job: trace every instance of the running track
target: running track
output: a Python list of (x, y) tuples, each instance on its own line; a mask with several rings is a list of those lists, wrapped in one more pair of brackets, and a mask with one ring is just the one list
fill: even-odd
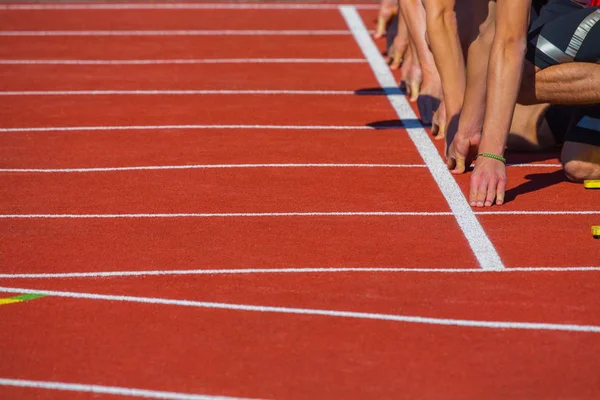
[(123, 396), (177, 399), (252, 398), (295, 399), (467, 399), (498, 398), (591, 399), (600, 397), (600, 243), (591, 239), (590, 226), (600, 222), (600, 194), (566, 182), (554, 154), (510, 157), (508, 204), (473, 213), (464, 200), (469, 176), (451, 177), (443, 167), (440, 142), (433, 142), (397, 89), (362, 21), (370, 28), (377, 13), (372, 4), (340, 8), (336, 4), (186, 5), (0, 6), (0, 263), (0, 299), (34, 292), (47, 296), (21, 303), (0, 304), (0, 398), (56, 399)]

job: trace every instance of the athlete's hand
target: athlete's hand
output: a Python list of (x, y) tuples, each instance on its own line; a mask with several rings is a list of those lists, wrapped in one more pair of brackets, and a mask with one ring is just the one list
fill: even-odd
[(378, 39), (384, 36), (386, 32), (388, 26), (391, 20), (398, 12), (398, 0), (381, 0), (376, 30), (374, 34), (374, 38)]
[(436, 65), (428, 66), (423, 66), (422, 64), (421, 68), (423, 72), (423, 78), (418, 99), (417, 100), (417, 104), (422, 122), (426, 125), (431, 125), (433, 118), (433, 113), (439, 109), (440, 102), (443, 97), (440, 77), (435, 66)]
[(409, 96), (409, 100), (413, 102), (417, 100), (419, 96), (421, 84), (423, 79), (420, 65), (416, 56), (412, 55), (412, 50), (409, 48), (406, 53), (406, 56), (401, 68), (401, 79), (405, 84), (407, 92)]
[(473, 135), (459, 133), (456, 134), (447, 150), (447, 166), (453, 174), (459, 174), (464, 173), (467, 167), (469, 167), (477, 151), (481, 135), (480, 133)]
[(390, 68), (394, 70), (399, 69), (401, 65), (408, 48), (408, 37), (399, 31), (391, 45), (388, 51), (387, 61), (390, 66)]
[(471, 206), (478, 207), (490, 207), (495, 201), (496, 205), (501, 205), (504, 201), (507, 180), (506, 173), (506, 167), (502, 161), (491, 158), (478, 157), (476, 164), (470, 180), (470, 190), (469, 201)]
[(438, 140), (444, 139), (445, 137), (448, 122), (447, 121), (447, 115), (444, 101), (442, 100), (438, 108), (433, 115), (432, 124), (432, 133), (435, 139)]

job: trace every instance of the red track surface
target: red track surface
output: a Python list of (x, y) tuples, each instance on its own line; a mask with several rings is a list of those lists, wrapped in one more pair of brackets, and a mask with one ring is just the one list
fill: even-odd
[[(296, 89), (309, 90), (352, 90), (377, 86), (377, 82), (372, 75), (368, 64), (335, 64), (322, 69), (320, 64), (270, 64), (266, 69), (264, 64), (243, 63), (225, 67), (221, 64), (173, 65), (165, 66), (158, 65), (112, 66), (108, 68), (104, 66), (32, 65), (14, 66), (0, 65), (0, 74), (3, 78), (1, 84), (3, 90), (87, 90), (100, 87), (106, 90), (141, 90), (145, 89), (156, 90), (221, 90), (225, 88), (240, 90)], [(335, 78), (330, 75), (335, 70)], [(227, 57), (236, 57), (233, 53)]]
[[(299, 399), (364, 399), (599, 398), (600, 333), (475, 327), (233, 310), (51, 296), (22, 303), (0, 305), (4, 337), (0, 344), (0, 378), (73, 383), (254, 398)], [(0, 274), (141, 271), (309, 268), (404, 268), (418, 271), (386, 272), (257, 273), (93, 278), (0, 278), (0, 287), (294, 308), (388, 314), (458, 320), (588, 325), (600, 326), (600, 270), (483, 272), (453, 215), (395, 216), (318, 216), (213, 217), (68, 219), (0, 218)], [(419, 164), (410, 168), (315, 167), (151, 170), (72, 173), (0, 172), (0, 214), (92, 214), (350, 212), (449, 212), (448, 205), (404, 128), (376, 130), (152, 129), (120, 131), (0, 132), (0, 169), (32, 169), (235, 164)], [(376, 95), (96, 95), (0, 96), (0, 128), (24, 128), (146, 125), (324, 125), (355, 126), (397, 124), (397, 117), (386, 96)], [(356, 90), (378, 87), (367, 62), (348, 64), (205, 64), (183, 65), (0, 65), (1, 91), (112, 90)], [(566, 182), (559, 167), (530, 166), (509, 168), (508, 204), (490, 209), (510, 214), (477, 216), (507, 268), (599, 266), (600, 244), (591, 238), (590, 225), (600, 223), (600, 194)], [(0, 59), (35, 59), (363, 58), (352, 34), (331, 36), (12, 37), (0, 37)], [(10, 11), (0, 11), (1, 30), (348, 29), (338, 10)], [(90, 398), (90, 394), (0, 386), (0, 398)], [(512, 162), (557, 163), (556, 154), (537, 156), (508, 156)], [(515, 215), (518, 211), (597, 212), (591, 215)], [(456, 178), (463, 192), (468, 191), (468, 174)], [(375, 11), (360, 11), (368, 26)], [(465, 269), (465, 273), (441, 272), (441, 268)]]

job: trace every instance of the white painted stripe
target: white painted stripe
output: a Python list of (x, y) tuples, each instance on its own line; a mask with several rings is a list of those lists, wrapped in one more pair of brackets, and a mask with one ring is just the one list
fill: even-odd
[(141, 59), (119, 60), (85, 60), (63, 59), (0, 59), (0, 65), (148, 65), (191, 64), (247, 64), (251, 63), (268, 64), (272, 63), (279, 64), (290, 64), (299, 63), (303, 64), (324, 63), (338, 64), (355, 63), (366, 63), (365, 59), (341, 58), (238, 58), (218, 59)]
[(529, 167), (548, 168), (561, 168), (563, 164), (557, 163), (527, 163), (511, 164), (509, 163), (505, 165), (508, 167)]
[(38, 294), (57, 297), (124, 302), (204, 308), (238, 311), (319, 316), (401, 322), (408, 323), (449, 326), (500, 329), (542, 330), (576, 332), (600, 333), (600, 326), (554, 323), (496, 321), (425, 317), (421, 316), (400, 315), (376, 313), (315, 309), (269, 306), (223, 303), (143, 297), (60, 291), (20, 288), (0, 287), (0, 292), (24, 294)]
[[(262, 217), (303, 217), (326, 216), (391, 216), (454, 216), (453, 212), (271, 212), (267, 213), (156, 213), (106, 214), (0, 214), (0, 219), (106, 219), (129, 218), (209, 218)], [(600, 215), (600, 210), (595, 210), (591, 211), (483, 211), (473, 213), (479, 215)]]
[[(408, 133), (431, 172), (433, 177), (444, 195), (480, 266), (485, 269), (499, 269), (504, 267), (499, 255), (463, 195), (458, 185), (424, 129), (420, 127), (407, 129)], [(416, 120), (417, 118), (404, 95), (396, 93), (392, 88), (397, 88), (398, 85), (387, 64), (382, 57), (380, 52), (372, 40), (355, 7), (349, 6), (340, 6), (340, 10), (358, 44), (369, 63), (382, 88), (385, 88), (389, 100), (401, 120)]]
[(244, 168), (424, 168), (425, 164), (207, 164), (203, 165), (182, 165), (160, 166), (115, 167), (93, 168), (44, 169), (0, 169), (0, 173), (75, 173), (98, 172), (134, 171), (153, 170), (173, 170), (196, 169), (221, 169)]
[[(282, 164), (208, 164), (186, 165), (146, 166), (114, 167), (69, 168), (0, 168), (0, 173), (76, 173), (99, 172), (138, 171), (153, 170), (176, 170), (199, 169), (217, 169), (240, 168), (425, 168), (426, 164), (367, 164), (345, 163), (331, 164), (309, 163), (305, 164), (297, 163), (286, 163)], [(537, 167), (541, 164), (522, 164), (518, 165), (508, 165), (506, 166), (529, 167)], [(548, 165), (540, 165), (544, 167)]]
[(421, 273), (444, 274), (454, 274), (524, 272), (587, 272), (600, 271), (600, 266), (584, 266), (580, 267), (532, 267), (493, 269), (439, 268), (381, 268), (377, 267), (369, 268), (261, 268), (235, 269), (206, 269), (184, 270), (154, 270), (81, 272), (59, 273), (28, 273), (0, 274), (0, 279), (55, 279), (88, 278), (133, 277), (143, 276), (216, 275), (257, 274), (292, 274), (371, 273)]
[[(89, 4), (18, 4), (0, 5), (0, 10), (215, 10), (219, 9), (234, 10), (247, 10), (251, 9), (270, 10), (286, 9), (307, 10), (328, 10), (337, 9), (337, 4), (317, 4), (287, 3), (263, 3), (259, 4), (245, 3), (207, 3), (203, 4), (183, 3), (165, 3), (149, 4), (145, 3)], [(376, 4), (356, 4), (355, 7), (359, 9), (377, 9), (380, 7)]]
[(242, 400), (244, 399), (230, 397), (192, 394), (150, 390), (99, 385), (82, 384), (58, 382), (0, 378), (0, 386), (6, 386), (26, 388), (66, 391), (83, 393), (104, 394), (126, 396), (156, 399), (181, 400)]
[(532, 210), (530, 211), (525, 210), (521, 211), (485, 211), (475, 212), (475, 214), (480, 215), (595, 215), (600, 214), (600, 210), (578, 210), (580, 211), (572, 210), (574, 211), (560, 210), (555, 211), (549, 210), (548, 211)]
[(221, 218), (244, 217), (303, 217), (326, 216), (429, 216), (442, 216), (453, 215), (449, 212), (274, 212), (272, 213), (163, 213), (151, 214), (147, 213), (133, 214), (0, 214), (0, 219), (105, 219), (128, 218), (210, 218), (217, 217)]
[(48, 96), (99, 95), (356, 95), (355, 91), (329, 90), (69, 90), (65, 91), (0, 91), (0, 96)]
[(118, 131), (141, 130), (193, 130), (216, 129), (258, 129), (281, 130), (364, 130), (387, 129), (402, 129), (402, 126), (392, 127), (376, 128), (362, 125), (350, 126), (328, 125), (136, 125), (134, 126), (87, 126), (65, 127), (35, 127), (13, 128), (0, 128), (0, 133), (19, 132), (58, 132), (81, 131)]
[(68, 30), (45, 31), (41, 30), (37, 31), (0, 31), (0, 37), (38, 37), (42, 36), (47, 37), (84, 36), (189, 36), (325, 36), (348, 35), (351, 33), (346, 30), (90, 30), (86, 31)]
[[(223, 217), (299, 217), (326, 216), (453, 216), (453, 212), (270, 212), (266, 213), (155, 213), (105, 214), (0, 214), (0, 219), (37, 219), (35, 218), (58, 219), (64, 218), (71, 219), (102, 219), (125, 218), (200, 218)], [(481, 215), (600, 215), (600, 210), (546, 211), (537, 211), (484, 211), (474, 212), (474, 214)]]

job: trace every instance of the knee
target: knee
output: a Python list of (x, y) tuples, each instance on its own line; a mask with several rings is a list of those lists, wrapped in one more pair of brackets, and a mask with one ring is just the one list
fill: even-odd
[(600, 179), (600, 165), (596, 163), (590, 161), (578, 160), (567, 160), (563, 162), (564, 171), (566, 176), (570, 181), (577, 182), (583, 182), (584, 180), (595, 179)]

